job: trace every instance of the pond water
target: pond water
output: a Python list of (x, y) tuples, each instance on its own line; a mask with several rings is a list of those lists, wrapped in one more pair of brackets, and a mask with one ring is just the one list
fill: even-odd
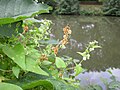
[[(81, 60), (82, 57), (75, 52), (82, 51), (84, 51), (87, 44), (91, 41), (97, 40), (102, 47), (101, 49), (97, 49), (91, 53), (91, 59), (84, 62), (83, 63), (83, 67), (89, 70), (88, 72), (84, 73), (84, 75), (94, 77), (94, 79), (97, 78), (97, 74), (99, 76), (104, 76), (104, 75), (109, 73), (105, 71), (110, 68), (111, 68), (115, 75), (119, 76), (119, 81), (120, 79), (120, 17), (94, 17), (84, 16), (64, 15), (60, 16), (48, 15), (42, 15), (44, 16), (40, 16), (39, 19), (45, 19), (52, 20), (53, 24), (52, 29), (52, 35), (54, 39), (62, 39), (63, 35), (63, 29), (68, 23), (71, 28), (72, 32), (71, 38), (69, 43), (66, 47), (66, 49), (60, 51), (59, 53), (62, 57), (62, 55), (67, 55), (73, 57), (73, 58)], [(83, 74), (80, 74), (77, 78), (83, 77), (82, 76)], [(103, 90), (105, 90), (104, 88)]]

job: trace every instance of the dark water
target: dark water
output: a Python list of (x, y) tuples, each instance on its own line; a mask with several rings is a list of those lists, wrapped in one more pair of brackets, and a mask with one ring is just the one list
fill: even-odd
[[(84, 62), (83, 63), (83, 67), (89, 70), (89, 72), (87, 72), (83, 75), (90, 76), (89, 75), (92, 77), (93, 75), (94, 79), (98, 75), (98, 76), (106, 76), (106, 73), (109, 74), (106, 71), (107, 69), (112, 68), (112, 71), (116, 73), (115, 75), (118, 75), (120, 81), (120, 17), (89, 17), (68, 15), (64, 16), (57, 16), (49, 15), (45, 15), (43, 16), (38, 17), (44, 19), (52, 20), (53, 23), (52, 32), (55, 39), (62, 39), (63, 33), (62, 31), (64, 26), (65, 27), (68, 23), (70, 25), (72, 32), (71, 38), (69, 44), (68, 44), (66, 49), (62, 50), (61, 49), (60, 55), (67, 55), (73, 57), (73, 58), (81, 60), (82, 57), (75, 52), (86, 50), (85, 49), (85, 47), (90, 41), (97, 40), (102, 47), (102, 49), (98, 49), (92, 52), (91, 59)], [(80, 78), (82, 75), (81, 73), (78, 78)], [(99, 75), (97, 74), (97, 73), (101, 74)], [(96, 72), (97, 75), (96, 75), (95, 75)], [(103, 74), (104, 72), (105, 74)]]

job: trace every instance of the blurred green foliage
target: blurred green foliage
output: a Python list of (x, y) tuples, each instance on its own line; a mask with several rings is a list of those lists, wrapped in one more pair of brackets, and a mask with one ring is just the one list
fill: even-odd
[(108, 0), (104, 1), (104, 4), (103, 9), (104, 15), (109, 15), (120, 16), (120, 0)]
[(56, 11), (54, 11), (58, 14), (79, 14), (80, 8), (79, 0), (60, 0), (57, 7), (56, 6)]
[(79, 14), (80, 6), (79, 7), (80, 3), (79, 5), (79, 0), (38, 0), (38, 3), (44, 3), (50, 6), (52, 6), (54, 11), (52, 11), (56, 14)]

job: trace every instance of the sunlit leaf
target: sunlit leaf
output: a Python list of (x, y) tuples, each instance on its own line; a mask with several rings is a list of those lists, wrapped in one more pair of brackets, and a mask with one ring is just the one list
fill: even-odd
[(24, 90), (22, 88), (16, 85), (8, 83), (0, 83), (0, 90)]
[(42, 64), (45, 65), (51, 65), (53, 63), (49, 61), (43, 61)]
[(66, 64), (65, 63), (61, 58), (57, 57), (56, 56), (56, 60), (55, 63), (58, 69), (59, 68), (66, 68)]
[(35, 16), (37, 14), (46, 13), (50, 12), (48, 11), (52, 9), (52, 8), (44, 4), (39, 3), (39, 4), (32, 0), (0, 0), (0, 12), (3, 12), (1, 13), (0, 14), (0, 24), (5, 24), (14, 22), (18, 21), (23, 20), (30, 17)]
[(0, 76), (0, 83), (5, 80), (7, 79), (3, 76)]
[(75, 70), (75, 74), (76, 76), (80, 74), (82, 71), (83, 73), (83, 68), (79, 65), (76, 64)]
[(76, 52), (82, 56), (85, 56), (86, 54), (86, 52), (81, 53), (83, 52)]
[(24, 70), (26, 69), (25, 62), (25, 56), (24, 47), (20, 44), (18, 44), (13, 47), (7, 46), (3, 47), (3, 52), (10, 58), (18, 65)]
[(28, 55), (35, 60), (39, 59), (40, 58), (40, 54), (38, 50), (33, 48), (34, 47), (27, 47), (25, 51), (26, 51), (27, 55)]
[(48, 76), (48, 73), (47, 73), (40, 68), (40, 67), (35, 60), (34, 60), (30, 57), (26, 56), (26, 70), (29, 71), (39, 74), (46, 75)]
[(18, 78), (20, 72), (20, 68), (18, 67), (13, 67), (12, 70), (14, 75)]
[(103, 48), (100, 46), (96, 45), (94, 46), (92, 47), (94, 48)]

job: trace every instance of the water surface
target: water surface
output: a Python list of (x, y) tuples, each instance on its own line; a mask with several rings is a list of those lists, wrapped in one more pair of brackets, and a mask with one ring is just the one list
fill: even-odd
[(80, 60), (83, 58), (75, 52), (82, 51), (84, 51), (87, 44), (91, 41), (97, 40), (98, 41), (100, 46), (102, 46), (102, 49), (98, 49), (92, 52), (90, 60), (88, 60), (82, 63), (84, 68), (88, 69), (88, 71), (84, 73), (79, 74), (76, 78), (80, 80), (81, 80), (80, 85), (87, 86), (87, 85), (96, 84), (100, 85), (102, 88), (102, 90), (107, 90), (105, 85), (102, 81), (101, 78), (107, 78), (105, 79), (109, 82), (111, 81), (110, 76), (111, 78), (111, 74), (107, 72), (110, 68), (112, 73), (115, 76), (118, 81), (120, 81), (120, 17), (89, 17), (83, 16), (65, 15), (60, 16), (46, 15), (42, 15), (44, 16), (40, 16), (39, 19), (47, 19), (52, 20), (53, 23), (52, 28), (52, 35), (54, 39), (62, 39), (63, 35), (63, 27), (64, 27), (68, 24), (70, 25), (72, 32), (71, 38), (69, 43), (64, 50), (60, 50), (59, 55), (67, 55)]
[(84, 67), (91, 70), (105, 70), (110, 67), (113, 67), (120, 68), (120, 17), (91, 17), (79, 16), (67, 15), (59, 16), (47, 15), (43, 15), (45, 16), (40, 16), (40, 18), (52, 20), (53, 24), (52, 28), (52, 32), (55, 36), (55, 39), (62, 39), (63, 33), (63, 27), (64, 27), (68, 24), (70, 25), (72, 32), (71, 38), (69, 44), (68, 44), (66, 49), (62, 50), (60, 53), (60, 55), (67, 55), (72, 57), (76, 59), (80, 59), (81, 61), (81, 56), (76, 53), (76, 52), (80, 51), (84, 51), (85, 49), (85, 47), (90, 41), (97, 40), (102, 47), (102, 49), (98, 49), (93, 52), (92, 53), (90, 60), (88, 60), (83, 63), (83, 67)]

